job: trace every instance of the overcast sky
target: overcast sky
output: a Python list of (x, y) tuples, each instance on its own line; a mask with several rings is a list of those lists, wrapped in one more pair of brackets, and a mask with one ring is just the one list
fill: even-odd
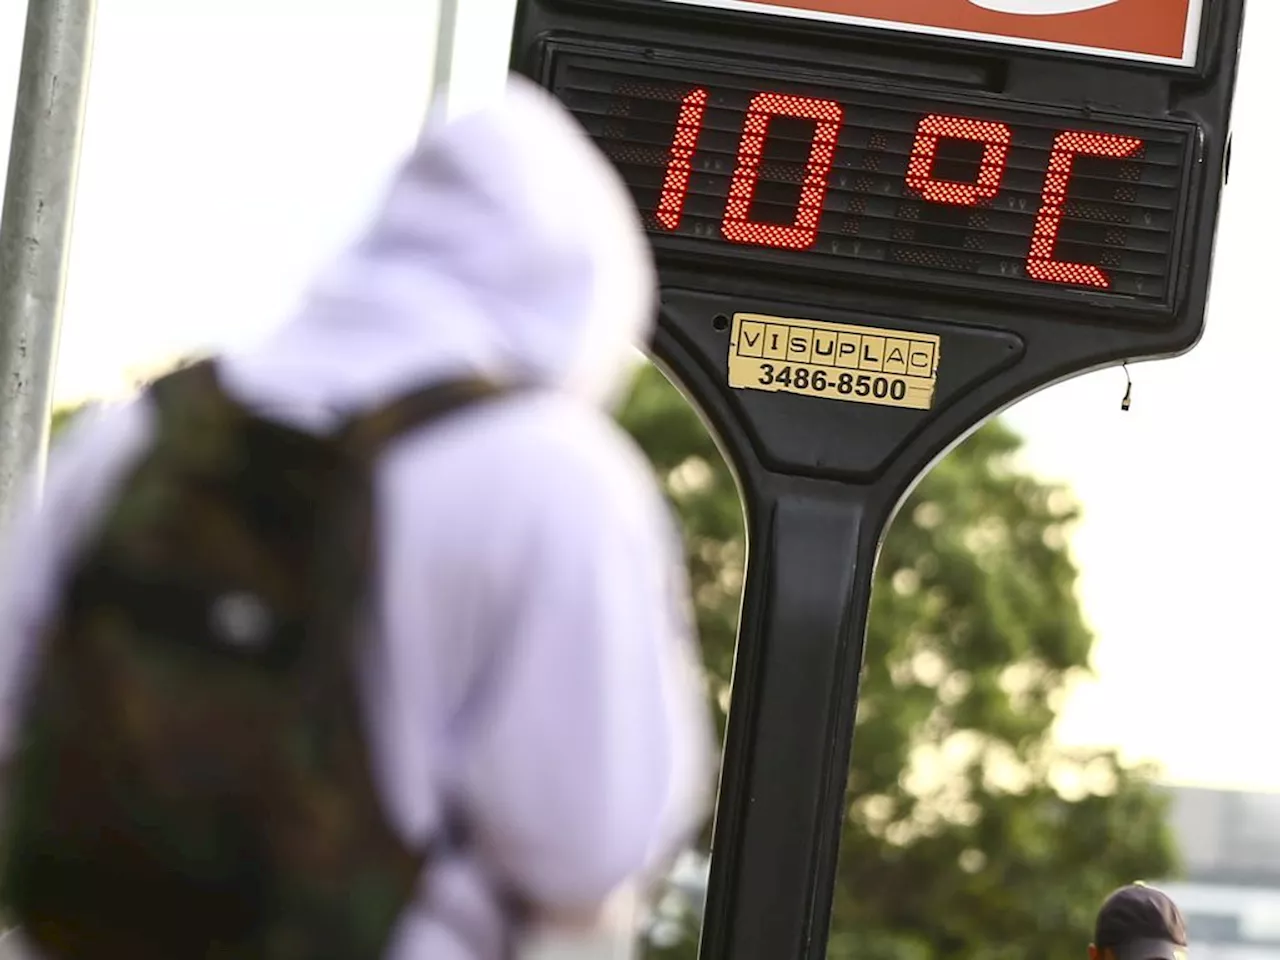
[[(186, 351), (250, 336), (286, 313), (304, 280), (362, 214), (388, 166), (411, 140), (426, 106), (435, 13), (430, 0), (101, 0), (57, 388), (60, 401), (118, 391), (130, 374)], [(1120, 413), (1125, 378), (1118, 368), (1054, 387), (1014, 408), (1009, 419), (1029, 439), (1028, 460), (1037, 471), (1072, 485), (1087, 516), (1072, 545), (1083, 572), (1081, 596), (1097, 636), (1098, 681), (1075, 691), (1059, 732), (1067, 742), (1118, 743), (1132, 756), (1158, 758), (1175, 781), (1280, 789), (1280, 769), (1257, 743), (1275, 731), (1280, 633), (1271, 618), (1280, 518), (1274, 513), (1276, 410), (1271, 359), (1280, 348), (1271, 226), (1280, 216), (1272, 153), (1280, 144), (1266, 92), (1280, 89), (1280, 59), (1265, 56), (1264, 39), (1280, 37), (1280, 3), (1252, 0), (1236, 114), (1234, 164), (1224, 208), (1207, 336), (1197, 350), (1183, 359), (1133, 367), (1133, 410)], [(502, 84), (514, 0), (465, 0), (454, 88), (460, 110), (481, 102)], [(0, 0), (0, 146), (6, 153), (26, 3)]]

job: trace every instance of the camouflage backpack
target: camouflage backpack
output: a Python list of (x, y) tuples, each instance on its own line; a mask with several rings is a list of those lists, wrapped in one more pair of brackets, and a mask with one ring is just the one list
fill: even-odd
[(379, 958), (431, 851), (406, 849), (387, 821), (367, 760), (353, 659), (371, 628), (372, 466), (379, 451), (398, 435), (501, 391), (482, 380), (458, 380), (431, 387), (357, 419), (329, 438), (301, 433), (249, 413), (220, 391), (212, 364), (179, 370), (153, 386), (157, 433), (68, 575), (61, 604), (44, 639), (8, 780), (0, 855), (0, 898), (31, 942), (52, 960), (358, 960)]

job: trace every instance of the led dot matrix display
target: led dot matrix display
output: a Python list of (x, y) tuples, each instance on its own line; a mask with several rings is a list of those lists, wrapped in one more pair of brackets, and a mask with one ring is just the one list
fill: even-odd
[(660, 249), (697, 255), (725, 254), (803, 269), (1058, 298), (1086, 293), (1158, 311), (1171, 309), (1177, 243), (1188, 184), (1190, 127), (1057, 115), (865, 88), (795, 89), (702, 70), (670, 70), (632, 60), (558, 55), (552, 87), (621, 170)]

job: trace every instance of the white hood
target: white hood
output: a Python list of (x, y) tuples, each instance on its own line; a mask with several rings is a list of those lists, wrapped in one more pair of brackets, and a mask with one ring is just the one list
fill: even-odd
[(367, 230), (316, 282), (297, 315), (256, 348), (228, 357), (223, 367), (231, 388), (255, 403), (321, 426), (339, 409), (368, 407), (436, 376), (472, 371), (522, 376), (541, 385), (571, 391), (592, 404), (610, 405), (617, 398), (633, 348), (646, 343), (656, 307), (656, 280), (648, 245), (630, 195), (618, 175), (568, 112), (548, 94), (521, 78), (512, 77), (502, 103), (451, 123), (429, 124), (398, 172)]

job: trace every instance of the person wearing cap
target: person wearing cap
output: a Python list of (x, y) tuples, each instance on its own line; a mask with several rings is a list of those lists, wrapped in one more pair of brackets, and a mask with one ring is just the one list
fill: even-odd
[(1134, 883), (1116, 890), (1105, 900), (1097, 916), (1093, 942), (1089, 948), (1089, 960), (1186, 960), (1188, 941), (1185, 921), (1179, 908), (1167, 894), (1141, 883)]

